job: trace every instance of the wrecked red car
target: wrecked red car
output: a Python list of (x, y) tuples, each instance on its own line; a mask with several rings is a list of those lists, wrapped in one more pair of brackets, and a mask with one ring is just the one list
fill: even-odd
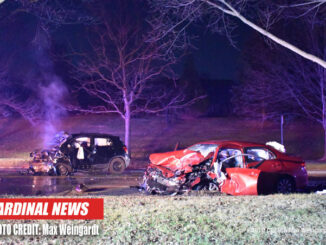
[(275, 193), (291, 193), (305, 188), (308, 182), (308, 178), (305, 163), (302, 159), (285, 154), (284, 146), (276, 142), (271, 142), (264, 144), (236, 141), (208, 141), (193, 145), (183, 150), (164, 153), (155, 153), (150, 155), (150, 163), (145, 172), (143, 179), (142, 187), (147, 193), (156, 194), (177, 194), (193, 190), (213, 190), (232, 195), (251, 195)]

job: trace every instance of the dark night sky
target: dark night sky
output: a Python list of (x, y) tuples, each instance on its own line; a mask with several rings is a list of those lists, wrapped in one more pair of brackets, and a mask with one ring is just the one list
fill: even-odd
[(225, 80), (231, 80), (235, 81), (237, 78), (237, 72), (239, 68), (239, 60), (241, 56), (241, 50), (247, 37), (251, 34), (251, 29), (240, 23), (238, 27), (233, 33), (233, 40), (235, 43), (236, 47), (233, 47), (227, 37), (216, 33), (212, 33), (202, 28), (197, 35), (199, 36), (195, 42), (196, 49), (192, 51), (197, 71), (200, 75), (210, 79)]
[[(191, 51), (197, 71), (201, 77), (205, 77), (210, 79), (225, 80), (231, 80), (235, 81), (239, 67), (238, 63), (241, 55), (241, 50), (245, 40), (251, 30), (243, 24), (239, 23), (238, 27), (233, 33), (234, 38), (237, 48), (232, 46), (226, 36), (214, 33), (212, 33), (204, 27), (205, 25), (200, 24), (196, 27), (192, 27), (189, 31), (197, 36), (197, 40), (194, 40), (193, 43), (196, 48)], [(21, 33), (21, 31), (16, 32), (14, 28), (10, 27), (11, 31), (7, 30), (6, 39), (8, 43), (2, 47), (8, 51), (8, 46), (21, 46), (25, 49), (26, 46), (21, 43), (29, 39), (28, 33), (33, 33), (27, 28), (35, 28), (35, 24), (32, 19), (25, 20), (24, 25), (15, 25), (13, 27), (24, 26), (22, 34), (17, 35), (17, 33)], [(84, 35), (78, 31), (74, 25), (73, 30), (67, 26), (53, 36), (55, 42), (59, 45), (63, 45), (67, 40), (67, 35), (71, 35), (71, 37), (80, 40), (80, 35)], [(181, 71), (183, 64), (178, 65)]]

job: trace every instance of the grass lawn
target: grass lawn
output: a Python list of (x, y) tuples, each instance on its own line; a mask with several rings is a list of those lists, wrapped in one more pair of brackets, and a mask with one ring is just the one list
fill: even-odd
[(315, 162), (308, 162), (307, 164), (306, 162), (306, 167), (308, 171), (318, 171), (323, 170), (321, 171), (326, 171), (326, 163), (324, 162), (325, 163)]
[[(266, 123), (263, 128), (260, 122), (244, 120), (240, 118), (180, 118), (168, 124), (164, 116), (150, 116), (152, 117), (134, 118), (132, 122), (131, 144), (132, 160), (133, 167), (144, 167), (149, 155), (154, 152), (172, 151), (178, 141), (180, 149), (201, 141), (216, 139), (227, 140), (240, 140), (264, 143), (268, 141), (280, 141), (280, 129), (278, 124)], [(39, 148), (43, 148), (43, 129), (42, 125), (33, 127), (27, 123), (21, 120), (16, 120), (0, 119), (0, 158), (8, 158), (29, 159), (29, 152)], [(324, 143), (322, 130), (320, 126), (310, 122), (298, 121), (296, 122), (287, 122), (284, 129), (285, 135), (284, 139), (286, 148), (288, 153), (300, 156), (305, 159), (318, 159), (322, 157)], [(119, 118), (111, 116), (95, 115), (86, 115), (82, 116), (70, 116), (63, 119), (55, 125), (58, 131), (63, 130), (73, 133), (84, 132), (92, 132), (107, 133), (119, 136), (123, 141), (124, 137), (124, 126), (123, 121)]]
[[(100, 236), (90, 237), (62, 237), (58, 236), (54, 237), (20, 237), (1, 237), (1, 243), (16, 242), (26, 244), (38, 243), (57, 244), (148, 244), (156, 243), (163, 244), (249, 244), (324, 244), (326, 237), (326, 196), (320, 196), (313, 194), (276, 195), (262, 196), (246, 196), (238, 197), (219, 195), (198, 194), (194, 196), (177, 196), (173, 197), (136, 195), (115, 197), (111, 196), (105, 196), (105, 218), (101, 221), (34, 221), (34, 223), (60, 223), (89, 224), (98, 223), (101, 227)], [(19, 223), (19, 221), (12, 221), (12, 223)], [(5, 224), (9, 221), (0, 221)]]

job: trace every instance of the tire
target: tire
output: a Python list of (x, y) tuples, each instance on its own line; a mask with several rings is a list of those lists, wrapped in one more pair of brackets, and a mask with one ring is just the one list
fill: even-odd
[(54, 169), (52, 168), (48, 173), (49, 176), (55, 176), (56, 174)]
[(68, 176), (70, 172), (69, 173), (69, 168), (64, 164), (58, 164), (56, 168), (57, 170), (57, 174), (60, 176)]
[(119, 157), (115, 157), (117, 158), (114, 158), (110, 161), (108, 171), (109, 173), (118, 174), (122, 173), (125, 169), (126, 168), (126, 164), (124, 159)]
[(295, 192), (295, 185), (294, 180), (290, 177), (285, 176), (278, 179), (276, 187), (276, 192), (282, 194), (289, 194)]
[(219, 186), (216, 184), (212, 182), (209, 182), (208, 187), (207, 185), (208, 191), (219, 191)]
[(196, 185), (192, 188), (192, 189), (196, 191), (198, 191), (205, 190), (206, 186), (207, 185), (200, 184), (200, 183)]
[(219, 189), (218, 185), (215, 184), (215, 183), (208, 181), (209, 182), (200, 183), (194, 186), (193, 189), (194, 190), (198, 191), (202, 190), (207, 191), (218, 191)]
[(31, 175), (35, 175), (35, 170), (31, 168), (30, 168), (28, 169), (27, 170), (27, 174)]

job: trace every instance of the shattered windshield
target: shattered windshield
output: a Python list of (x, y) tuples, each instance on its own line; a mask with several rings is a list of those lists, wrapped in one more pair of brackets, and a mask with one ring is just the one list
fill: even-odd
[(204, 157), (207, 157), (209, 153), (214, 152), (216, 150), (217, 146), (216, 144), (198, 144), (191, 146), (187, 148), (188, 150), (193, 151), (197, 151), (201, 153)]

